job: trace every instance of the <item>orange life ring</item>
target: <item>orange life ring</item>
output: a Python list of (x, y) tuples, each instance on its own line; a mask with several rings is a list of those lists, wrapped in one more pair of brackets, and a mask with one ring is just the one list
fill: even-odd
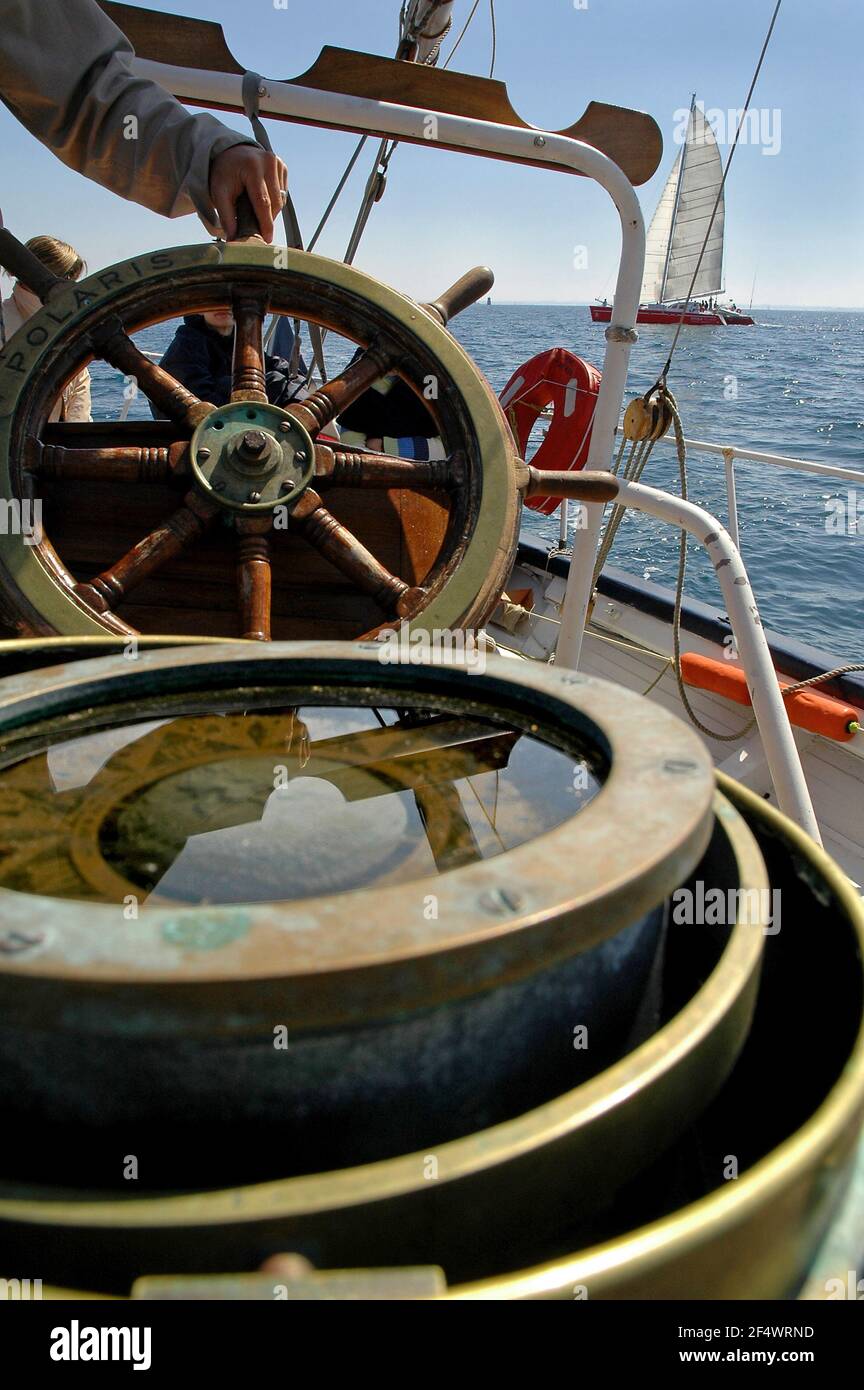
[[(563, 347), (555, 347), (536, 355), (515, 371), (500, 394), (499, 400), (524, 458), (529, 437), (540, 413), (549, 405), (554, 406), (551, 422), (539, 449), (530, 461), (537, 468), (566, 471), (584, 468), (588, 455), (594, 410), (601, 380), (600, 371)], [(560, 498), (537, 496), (527, 500), (524, 505), (549, 515), (560, 505)]]

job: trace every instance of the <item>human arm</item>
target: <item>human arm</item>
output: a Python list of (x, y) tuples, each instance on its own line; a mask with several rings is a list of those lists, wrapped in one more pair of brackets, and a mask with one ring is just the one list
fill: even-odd
[(176, 99), (153, 82), (133, 76), (130, 65), (135, 53), (125, 37), (93, 0), (0, 0), (0, 97), (20, 122), (67, 165), (124, 197), (169, 217), (197, 212), (212, 233), (218, 230), (217, 211), (222, 215), (226, 236), (234, 235), (233, 204), (244, 187), (248, 190), (266, 241), (272, 238), (272, 216), (280, 207), (278, 189), (285, 184), (284, 164), (252, 141), (203, 112), (192, 116)]

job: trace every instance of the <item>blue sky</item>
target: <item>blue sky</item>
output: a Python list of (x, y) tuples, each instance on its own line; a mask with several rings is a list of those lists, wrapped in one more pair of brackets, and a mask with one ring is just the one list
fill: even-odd
[[(742, 144), (735, 155), (727, 193), (726, 289), (740, 302), (748, 302), (755, 274), (755, 304), (864, 307), (861, 57), (864, 37), (864, 4), (858, 0), (785, 0), (753, 101), (763, 115), (769, 154), (758, 144)], [(406, 145), (394, 154), (386, 197), (375, 209), (356, 264), (413, 295), (428, 296), (480, 261), (494, 267), (499, 300), (581, 302), (612, 291), (618, 253), (617, 216), (605, 193), (589, 181)], [(674, 120), (694, 89), (706, 108), (724, 111), (742, 104), (773, 7), (771, 0), (595, 0), (517, 0), (497, 0), (497, 76), (506, 82), (514, 108), (530, 123), (553, 129), (571, 125), (591, 98), (647, 110), (659, 121), (666, 146), (659, 173), (639, 191), (647, 223), (675, 153)], [(207, 235), (194, 217), (167, 222), (66, 170), (0, 107), (1, 205), (6, 225), (22, 238), (49, 231), (75, 244), (93, 270), (151, 248), (202, 240)], [(151, 0), (150, 8), (218, 20), (237, 60), (275, 79), (295, 76), (311, 65), (324, 42), (393, 55), (397, 32), (399, 0), (289, 0), (279, 9), (269, 0)], [(270, 122), (271, 140), (286, 160), (303, 230), (311, 233), (356, 140), (354, 136)], [(341, 256), (369, 167), (366, 152), (318, 249)], [(483, 0), (452, 67), (487, 75), (491, 50), (488, 0)], [(460, 0), (455, 9), (454, 35), (470, 11), (470, 0)], [(587, 266), (574, 266), (574, 247), (587, 247)], [(219, 117), (244, 132), (242, 117)]]

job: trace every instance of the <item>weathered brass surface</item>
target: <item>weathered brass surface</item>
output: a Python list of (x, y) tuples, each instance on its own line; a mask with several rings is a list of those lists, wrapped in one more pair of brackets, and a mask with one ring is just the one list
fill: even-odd
[[(429, 1262), (441, 1264), (452, 1278), (460, 1269), (492, 1268), (600, 1210), (630, 1174), (669, 1145), (723, 1082), (747, 1034), (758, 978), (763, 938), (760, 923), (736, 925), (726, 943), (717, 940), (714, 970), (679, 1013), (629, 1055), (586, 1084), (514, 1120), (454, 1142), (379, 1163), (230, 1190), (128, 1200), (3, 1185), (0, 1214), (6, 1248), (37, 1250), (56, 1281), (84, 1283), (80, 1270), (87, 1270), (91, 1285), (122, 1290), (140, 1273), (257, 1267), (267, 1255), (286, 1250), (306, 1250), (326, 1266)], [(765, 883), (762, 861), (742, 820), (720, 799), (715, 834), (717, 863), (732, 855), (735, 883), (759, 890)]]
[(312, 480), (315, 469), (315, 445), (302, 424), (277, 407), (259, 402), (238, 401), (213, 410), (197, 427), (188, 446), (193, 474), (205, 493), (219, 506), (231, 512), (255, 515), (268, 515), (279, 505), (290, 509)]
[[(672, 1299), (782, 1298), (795, 1294), (820, 1243), (839, 1209), (851, 1175), (864, 1113), (864, 908), (855, 888), (830, 857), (800, 829), (764, 801), (723, 774), (717, 774), (722, 791), (746, 818), (769, 861), (773, 886), (784, 894), (789, 913), (805, 914), (796, 929), (807, 936), (794, 996), (773, 1000), (771, 1025), (787, 1045), (779, 1049), (789, 1069), (763, 1077), (764, 1091), (754, 1099), (754, 1108), (785, 1106), (801, 1084), (801, 1053), (794, 1049), (811, 1022), (795, 1010), (794, 998), (815, 1008), (814, 989), (829, 1002), (825, 1015), (842, 1039), (836, 1066), (804, 1123), (785, 1130), (782, 1140), (736, 1179), (722, 1183), (698, 1201), (618, 1239), (547, 1264), (451, 1290), (448, 1296), (463, 1299), (523, 1299), (588, 1297)], [(849, 1270), (860, 1268), (861, 1248), (850, 1230), (846, 1252)], [(783, 928), (771, 944), (783, 946)], [(813, 1048), (812, 1034), (803, 1049)]]
[[(813, 973), (807, 966), (810, 940), (820, 946), (820, 986), (828, 1001), (824, 1015), (833, 1018), (841, 1040), (817, 1100), (800, 1125), (784, 1123), (783, 1114), (796, 1090), (794, 1077), (770, 1068), (760, 1077), (765, 1089), (755, 1101), (759, 1108), (778, 1109), (781, 1140), (741, 1175), (659, 1220), (565, 1258), (456, 1287), (436, 1296), (459, 1300), (614, 1298), (677, 1299), (774, 1299), (801, 1294), (808, 1298), (838, 1297), (837, 1284), (848, 1286), (851, 1270), (860, 1273), (860, 1211), (848, 1225), (849, 1209), (843, 1200), (855, 1158), (864, 1159), (858, 1139), (864, 1107), (864, 1032), (862, 1028), (864, 913), (858, 894), (833, 862), (796, 827), (760, 799), (720, 774), (720, 785), (755, 830), (774, 870), (772, 881), (806, 917), (794, 927), (807, 937), (797, 950), (802, 977), (784, 997), (782, 971), (775, 981), (774, 998), (759, 1000), (763, 1031), (780, 1035), (776, 1050), (791, 1066), (802, 1023), (794, 1002), (813, 998)], [(804, 1276), (833, 1220), (840, 1223), (818, 1260), (821, 1284)], [(262, 1276), (233, 1276), (254, 1285)], [(750, 1060), (745, 1047), (741, 1066)], [(782, 928), (775, 945), (782, 946)]]
[[(166, 1276), (138, 1286), (138, 1296), (200, 1297), (199, 1274), (224, 1275), (220, 1297), (258, 1297), (272, 1275), (252, 1274), (269, 1257), (294, 1250), (324, 1268), (290, 1278), (295, 1297), (364, 1297), (382, 1266), (404, 1265), (411, 1296), (455, 1299), (771, 1297), (794, 1295), (844, 1196), (864, 1112), (864, 915), (857, 895), (837, 867), (783, 816), (723, 776), (711, 845), (689, 880), (773, 888), (782, 895), (783, 921), (775, 936), (766, 923), (738, 922), (729, 935), (686, 926), (669, 943), (684, 1006), (640, 1046), (580, 1087), (486, 1131), (377, 1163), (223, 1190), (119, 1199), (94, 1192), (6, 1182), (0, 1188), (0, 1248), (7, 1262), (26, 1250), (54, 1283), (52, 1298), (80, 1287), (125, 1293), (138, 1275)], [(68, 671), (47, 671), (39, 706), (45, 716), (38, 738), (26, 721), (28, 674), (0, 686), (0, 724), (13, 760), (79, 718), (81, 693), (110, 728), (119, 687), (102, 662), (86, 662)], [(527, 708), (543, 737), (567, 727), (551, 672), (519, 668), (528, 705), (522, 707), (492, 664), (501, 714), (517, 729)], [(694, 1192), (693, 1155), (734, 1156), (741, 1149), (740, 1176)], [(147, 654), (123, 717), (145, 705), (171, 652)], [(203, 646), (185, 661), (174, 705), (186, 706), (210, 660), (226, 654)], [(274, 689), (264, 653), (256, 647), (243, 693)], [(820, 1034), (820, 1047), (796, 1053), (804, 1007)], [(316, 648), (322, 685), (335, 683), (336, 661)], [(387, 673), (406, 691), (419, 674), (406, 666)], [(464, 698), (471, 687), (453, 670), (449, 697)], [(426, 671), (425, 703), (443, 709)], [(813, 943), (818, 944), (820, 988), (813, 994)], [(764, 944), (767, 966), (750, 1026)], [(281, 695), (293, 699), (301, 683), (295, 671)], [(443, 1269), (450, 1287), (434, 1289), (435, 1265)], [(353, 664), (368, 654), (356, 645), (346, 648)], [(488, 714), (482, 699), (474, 699), (472, 716)], [(67, 681), (72, 670), (82, 676), (74, 695)], [(578, 820), (605, 797), (611, 779)], [(705, 975), (709, 936), (715, 959)], [(849, 1269), (858, 1260), (850, 1234)], [(366, 679), (365, 690), (375, 700), (379, 689)]]
[[(80, 1006), (88, 998), (102, 1022), (147, 991), (153, 1032), (177, 1029), (173, 999), (183, 1000), (184, 1028), (204, 1036), (245, 1034), (273, 1016), (274, 990), (290, 1028), (367, 1021), (393, 1009), (425, 1005), (508, 981), (595, 945), (658, 904), (692, 868), (711, 834), (712, 774), (700, 740), (666, 712), (612, 687), (568, 672), (492, 659), (483, 675), (457, 663), (422, 669), (408, 663), (384, 667), (375, 644), (274, 644), (142, 652), (134, 662), (118, 658), (16, 676), (0, 684), (0, 757), (8, 764), (36, 750), (52, 737), (162, 715), (212, 707), (214, 692), (244, 688), (237, 701), (247, 708), (265, 691), (270, 705), (295, 706), (339, 686), (338, 703), (360, 688), (370, 703), (396, 704), (410, 697), (428, 708), (463, 708), (568, 747), (581, 759), (586, 740), (602, 753), (611, 768), (600, 793), (575, 819), (510, 852), (505, 863), (473, 863), (443, 876), (396, 886), (309, 900), (296, 909), (250, 903), (237, 930), (236, 908), (207, 910), (208, 924), (234, 923), (226, 941), (210, 951), (193, 951), (176, 943), (195, 939), (200, 910), (153, 907), (126, 922), (114, 906), (0, 892), (0, 912), (7, 931), (28, 931), (36, 915), (50, 926), (33, 948), (4, 956), (0, 992), (11, 1021), (27, 1008), (18, 982), (25, 977), (38, 984), (40, 1018), (47, 1023), (71, 989)], [(423, 916), (429, 893), (437, 898), (438, 921)]]
[[(697, 860), (711, 831), (711, 765), (694, 736), (667, 715), (578, 676), (491, 661), (483, 672), (458, 663), (430, 668), (384, 662), (385, 648), (317, 645), (157, 652), (11, 679), (0, 691), (0, 765), (0, 998), (0, 1099), (16, 1124), (32, 1116), (30, 1146), (19, 1145), (16, 1176), (25, 1174), (68, 1125), (67, 1169), (81, 1173), (107, 1127), (135, 1128), (157, 1187), (199, 1180), (192, 1152), (172, 1159), (180, 1130), (212, 1148), (209, 1182), (313, 1171), (383, 1158), (500, 1122), (594, 1075), (655, 1026), (642, 997), (661, 935), (663, 899)], [(536, 809), (514, 807), (504, 779), (499, 837), (483, 852), (458, 793), (479, 763), (502, 758), (514, 731), (535, 739), (531, 761)], [(276, 1114), (287, 1161), (268, 1160), (266, 1143), (247, 1143), (239, 1170), (213, 1126), (263, 1134)], [(369, 704), (399, 712), (395, 724), (377, 728)], [(573, 1047), (575, 1025), (590, 1029), (591, 1047)], [(38, 727), (20, 722), (34, 700), (43, 717)], [(345, 798), (376, 803), (344, 815)], [(49, 1061), (58, 1044), (65, 1056), (62, 1076)], [(598, 793), (579, 789), (591, 771)]]

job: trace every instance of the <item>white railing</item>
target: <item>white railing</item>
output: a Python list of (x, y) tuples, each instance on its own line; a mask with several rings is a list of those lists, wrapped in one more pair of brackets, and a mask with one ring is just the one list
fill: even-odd
[[(562, 630), (559, 642), (559, 659), (574, 667), (578, 667), (585, 624), (580, 617), (593, 589), (593, 575), (604, 508), (598, 504), (587, 507), (588, 526), (584, 526), (573, 543), (568, 588), (562, 613)], [(740, 547), (735, 470), (736, 459), (832, 478), (864, 487), (864, 471), (793, 457), (685, 438), (685, 447), (692, 453), (706, 453), (724, 458), (727, 499), (728, 530), (737, 551)], [(569, 538), (568, 505), (566, 499), (560, 506), (559, 552), (567, 550)], [(674, 437), (671, 433), (656, 442), (675, 445)]]
[[(819, 463), (809, 460), (746, 449), (731, 445), (719, 445), (704, 441), (685, 438), (684, 442), (688, 451), (721, 456), (724, 460), (726, 480), (729, 531), (736, 546), (739, 547), (739, 533), (735, 476), (735, 460), (743, 460), (826, 477), (830, 477), (864, 486), (864, 471)], [(674, 444), (674, 438), (667, 434), (660, 443)]]
[[(864, 487), (864, 471), (836, 465), (823, 464), (810, 460), (746, 449), (731, 445), (721, 445), (699, 440), (685, 438), (684, 443), (689, 452), (705, 453), (723, 457), (726, 479), (728, 528), (736, 547), (740, 548), (735, 471), (735, 460), (748, 461), (836, 479)], [(569, 548), (569, 502), (564, 498), (559, 509), (559, 551)], [(657, 443), (674, 444), (674, 437), (669, 434)]]
[[(691, 534), (703, 545), (713, 566), (724, 598), (739, 660), (746, 675), (754, 713), (780, 808), (819, 844), (820, 834), (787, 710), (778, 684), (768, 643), (741, 555), (731, 535), (713, 515), (693, 502), (655, 488), (616, 478), (614, 503), (654, 517)], [(604, 503), (582, 501), (595, 525), (583, 529), (575, 546), (563, 603), (555, 664), (579, 669), (585, 625), (579, 623), (579, 613), (593, 591), (594, 547), (586, 543), (586, 537), (599, 530)]]

